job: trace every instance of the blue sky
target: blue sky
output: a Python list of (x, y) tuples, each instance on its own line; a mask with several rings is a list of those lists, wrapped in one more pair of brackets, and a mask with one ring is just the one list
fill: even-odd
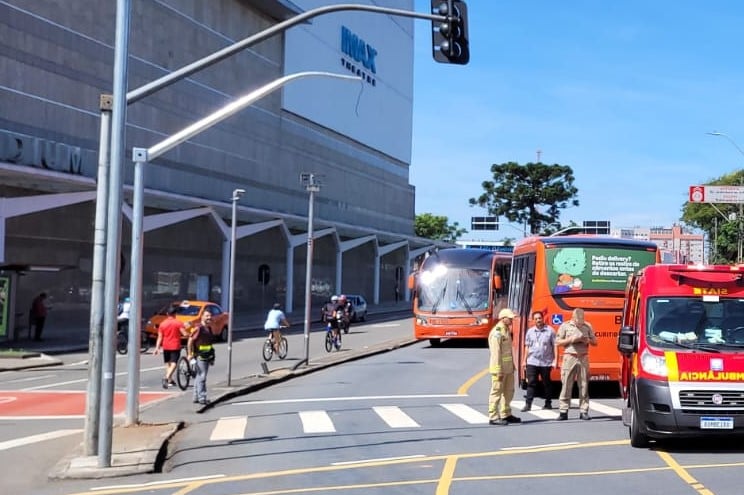
[[(610, 220), (615, 227), (669, 226), (678, 221), (690, 187), (744, 167), (744, 156), (725, 138), (705, 135), (712, 130), (725, 133), (744, 148), (744, 3), (734, 0), (711, 2), (681, 0), (565, 1), (533, 0), (515, 1), (472, 0), (468, 2), (471, 61), (464, 66), (435, 63), (431, 57), (430, 22), (416, 20), (413, 143), (410, 181), (416, 188), (416, 212), (443, 215), (469, 229), (471, 216), (486, 215), (486, 210), (468, 205), (468, 199), (482, 194), (482, 181), (491, 179), (490, 166), (495, 163), (536, 161), (540, 149), (542, 163), (567, 165), (573, 168), (580, 206), (563, 210), (560, 221)], [(428, 13), (431, 2), (415, 0), (415, 10)], [(518, 230), (502, 229), (495, 237), (520, 237)], [(466, 238), (486, 237), (473, 231)]]

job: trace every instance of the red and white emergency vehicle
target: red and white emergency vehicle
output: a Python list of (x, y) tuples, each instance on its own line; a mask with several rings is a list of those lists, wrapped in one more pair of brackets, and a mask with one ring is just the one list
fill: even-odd
[(622, 391), (625, 402), (622, 415), (623, 423), (629, 427), (630, 442), (633, 447), (646, 447), (651, 439), (693, 436), (744, 434), (744, 265), (670, 265), (656, 264), (642, 269), (628, 279), (618, 347), (623, 357), (622, 376)]

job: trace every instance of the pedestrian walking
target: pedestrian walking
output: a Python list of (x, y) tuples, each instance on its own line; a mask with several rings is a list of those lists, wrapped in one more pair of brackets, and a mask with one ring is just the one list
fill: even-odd
[(525, 398), (525, 405), (522, 409), (522, 412), (530, 411), (539, 379), (543, 384), (545, 402), (543, 409), (552, 409), (552, 384), (550, 376), (552, 368), (556, 365), (556, 355), (555, 348), (556, 342), (554, 329), (545, 323), (542, 312), (535, 311), (532, 317), (534, 325), (527, 330), (525, 337), (525, 364), (527, 386)]
[(512, 355), (512, 322), (515, 315), (511, 309), (505, 308), (499, 312), (498, 317), (499, 321), (492, 329), (489, 334), (488, 340), (490, 355), (489, 369), (492, 381), (488, 404), (489, 424), (505, 426), (511, 423), (521, 423), (521, 419), (512, 415), (510, 404), (514, 394), (514, 374), (515, 368)]
[(177, 306), (173, 305), (168, 308), (166, 319), (162, 321), (158, 327), (158, 336), (153, 354), (158, 354), (162, 351), (165, 370), (165, 374), (162, 382), (162, 386), (165, 390), (170, 386), (176, 386), (173, 377), (181, 351), (181, 339), (189, 336), (184, 324), (176, 318)]
[(42, 335), (48, 311), (48, 307), (46, 303), (47, 297), (47, 292), (42, 292), (34, 298), (31, 305), (29, 313), (30, 324), (34, 329), (34, 334), (33, 341), (42, 341)]
[(578, 383), (580, 419), (585, 420), (590, 420), (588, 387), (589, 379), (589, 358), (588, 354), (589, 346), (597, 346), (597, 339), (592, 327), (585, 319), (584, 309), (577, 308), (573, 311), (571, 320), (564, 322), (559, 328), (555, 343), (564, 348), (561, 370), (562, 387), (559, 398), (559, 415), (558, 420), (568, 420), (568, 412), (574, 383)]
[(206, 383), (209, 367), (214, 364), (215, 354), (213, 343), (214, 338), (210, 327), (212, 315), (209, 311), (203, 311), (200, 325), (190, 334), (187, 344), (187, 353), (189, 361), (196, 360), (197, 371), (197, 375), (195, 379), (193, 402), (205, 405), (209, 403), (207, 396), (207, 387)]

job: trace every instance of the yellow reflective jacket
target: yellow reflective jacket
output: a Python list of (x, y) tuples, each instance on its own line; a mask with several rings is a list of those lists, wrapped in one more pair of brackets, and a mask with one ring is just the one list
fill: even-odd
[(490, 354), (489, 372), (492, 374), (507, 374), (514, 373), (515, 369), (512, 354), (512, 339), (510, 330), (500, 321), (490, 331), (488, 339)]

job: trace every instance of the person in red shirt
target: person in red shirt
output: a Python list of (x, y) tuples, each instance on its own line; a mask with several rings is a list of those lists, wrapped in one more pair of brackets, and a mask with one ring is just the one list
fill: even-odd
[(173, 305), (167, 311), (167, 317), (158, 327), (158, 335), (155, 348), (153, 352), (155, 355), (162, 351), (165, 368), (165, 375), (162, 381), (163, 388), (167, 389), (169, 385), (175, 386), (172, 376), (176, 369), (176, 366), (181, 353), (181, 339), (189, 335), (183, 323), (176, 318), (177, 306)]

